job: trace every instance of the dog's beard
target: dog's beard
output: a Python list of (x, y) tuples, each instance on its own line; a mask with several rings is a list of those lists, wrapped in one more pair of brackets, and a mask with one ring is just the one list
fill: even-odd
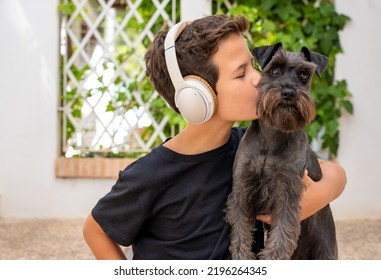
[(276, 87), (265, 90), (259, 89), (259, 94), (257, 107), (259, 118), (268, 125), (282, 132), (287, 133), (302, 129), (307, 125), (313, 121), (316, 115), (315, 105), (308, 91), (302, 90), (298, 90), (293, 100), (289, 101), (284, 100), (281, 95), (281, 87)]

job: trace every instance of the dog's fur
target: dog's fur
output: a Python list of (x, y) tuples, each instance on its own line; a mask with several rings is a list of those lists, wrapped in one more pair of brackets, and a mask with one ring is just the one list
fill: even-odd
[[(315, 181), (320, 180), (322, 175), (319, 164), (309, 146), (305, 128), (315, 117), (315, 105), (310, 95), (311, 77), (315, 71), (319, 77), (328, 65), (328, 58), (320, 54), (309, 51), (305, 46), (297, 53), (284, 51), (279, 43), (274, 45), (254, 48), (253, 53), (263, 71), (263, 75), (258, 85), (259, 94), (257, 108), (259, 120), (253, 121), (240, 143), (235, 160), (233, 174), (233, 189), (228, 199), (226, 213), (227, 220), (231, 227), (231, 240), (230, 251), (233, 259), (311, 259), (337, 259), (337, 247), (335, 227), (330, 207), (329, 205), (300, 223), (300, 199), (305, 186), (302, 179), (306, 168), (310, 177)], [(264, 249), (256, 256), (252, 251), (253, 234), (255, 234), (255, 216), (265, 213), (271, 214), (272, 225), (267, 227), (267, 238)]]

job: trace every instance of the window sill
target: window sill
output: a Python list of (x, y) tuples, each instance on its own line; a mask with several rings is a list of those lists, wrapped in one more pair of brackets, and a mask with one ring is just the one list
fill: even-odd
[(109, 179), (115, 179), (118, 177), (119, 171), (124, 170), (128, 164), (129, 165), (137, 159), (121, 158), (70, 158), (60, 157), (56, 159), (55, 166), (55, 174), (57, 178), (76, 178)]

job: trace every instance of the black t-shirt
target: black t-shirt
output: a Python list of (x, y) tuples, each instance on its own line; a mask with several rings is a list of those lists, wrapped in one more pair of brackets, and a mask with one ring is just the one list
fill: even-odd
[[(98, 202), (92, 212), (94, 218), (109, 237), (117, 243), (124, 246), (133, 245), (134, 259), (229, 259), (229, 228), (224, 219), (224, 211), (227, 197), (231, 190), (232, 182), (232, 170), (235, 154), (240, 140), (245, 130), (233, 127), (228, 143), (214, 150), (196, 155), (185, 155), (179, 154), (163, 146), (154, 149), (147, 155), (136, 161), (120, 173), (117, 181), (109, 193)], [(262, 231), (256, 231), (257, 240), (255, 244), (258, 250), (262, 243)]]

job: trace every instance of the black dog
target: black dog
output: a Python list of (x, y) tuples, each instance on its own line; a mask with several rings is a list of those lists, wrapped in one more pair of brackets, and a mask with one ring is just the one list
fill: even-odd
[(319, 164), (309, 146), (305, 128), (315, 117), (315, 105), (310, 95), (311, 78), (314, 72), (320, 76), (328, 64), (328, 58), (303, 47), (299, 53), (289, 52), (282, 49), (282, 45), (279, 43), (275, 45), (254, 48), (253, 53), (263, 71), (263, 75), (258, 85), (259, 94), (257, 107), (259, 120), (252, 123), (241, 141), (235, 160), (233, 174), (233, 189), (227, 201), (226, 218), (231, 227), (231, 241), (230, 250), (233, 259), (253, 259), (257, 257), (252, 251), (253, 234), (255, 234), (255, 218), (258, 214), (271, 213), (272, 225), (267, 227), (268, 235), (265, 246), (258, 257), (262, 259), (337, 259), (337, 246), (335, 228), (331, 210), (329, 205), (300, 223), (300, 201), (304, 186), (302, 179), (306, 168), (310, 177), (315, 181), (320, 180), (322, 175)]

